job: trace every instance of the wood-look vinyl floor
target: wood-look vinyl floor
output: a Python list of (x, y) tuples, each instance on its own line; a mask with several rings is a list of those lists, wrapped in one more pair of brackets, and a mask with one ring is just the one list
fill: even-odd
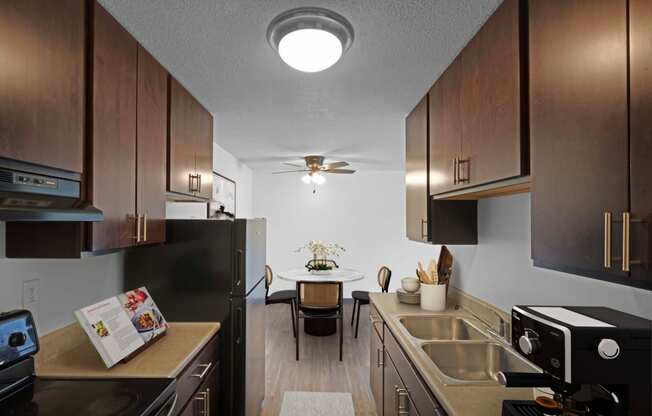
[(351, 304), (345, 304), (343, 362), (339, 362), (339, 334), (326, 337), (315, 337), (303, 333), (303, 322), (301, 322), (300, 347), (300, 361), (295, 361), (295, 343), (292, 331), (289, 305), (267, 305), (266, 348), (266, 396), (261, 416), (277, 416), (280, 412), (284, 391), (348, 392), (352, 394), (356, 416), (376, 416), (375, 405), (369, 386), (369, 312), (368, 306), (362, 306), (361, 311), (359, 337), (354, 339), (354, 329), (350, 324)]

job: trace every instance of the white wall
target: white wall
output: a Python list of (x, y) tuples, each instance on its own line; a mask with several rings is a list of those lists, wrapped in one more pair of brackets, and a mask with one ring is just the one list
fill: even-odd
[(87, 305), (117, 294), (121, 288), (122, 264), (122, 254), (118, 253), (86, 258), (79, 260), (22, 260), (5, 258), (5, 223), (0, 221), (0, 312), (22, 308), (22, 298), (23, 282), (39, 278), (39, 307), (32, 310), (36, 318), (38, 331), (42, 335), (74, 321), (73, 311)]
[[(431, 256), (438, 256), (439, 247), (408, 241), (405, 237), (405, 197), (404, 174), (400, 172), (359, 172), (350, 176), (328, 176), (328, 182), (313, 195), (309, 186), (302, 184), (296, 175), (273, 175), (256, 171), (255, 176), (254, 215), (268, 217), (268, 261), (276, 271), (302, 266), (310, 255), (295, 253), (294, 249), (311, 239), (334, 241), (343, 245), (348, 251), (338, 261), (342, 267), (361, 269), (367, 276), (365, 280), (347, 285), (347, 294), (353, 289), (376, 289), (375, 272), (382, 263), (393, 269), (392, 287), (397, 288), (401, 277), (414, 274), (417, 260), (425, 261)], [(479, 246), (450, 246), (456, 260), (452, 284), (505, 310), (519, 303), (594, 305), (608, 306), (652, 319), (652, 292), (534, 267), (530, 258), (530, 194), (512, 196), (482, 200), (479, 204)], [(292, 286), (277, 279), (273, 284), (274, 290)]]

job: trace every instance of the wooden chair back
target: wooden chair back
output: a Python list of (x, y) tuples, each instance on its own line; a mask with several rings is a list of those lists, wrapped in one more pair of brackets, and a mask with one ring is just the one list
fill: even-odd
[(343, 303), (342, 282), (323, 282), (297, 281), (297, 287), (298, 307), (301, 309), (336, 309), (341, 308)]
[(273, 273), (272, 269), (269, 265), (265, 265), (265, 296), (266, 302), (269, 295), (269, 290), (271, 286), (273, 279)]
[(377, 279), (378, 283), (381, 288), (382, 292), (388, 292), (388, 290), (391, 278), (392, 273), (390, 269), (386, 266), (382, 266), (379, 270), (377, 275)]

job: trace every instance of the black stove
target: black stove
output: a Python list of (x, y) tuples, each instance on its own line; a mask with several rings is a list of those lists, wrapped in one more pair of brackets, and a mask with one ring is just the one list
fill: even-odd
[(38, 340), (31, 315), (26, 311), (18, 311), (0, 315), (0, 416), (62, 416), (66, 415), (93, 416), (168, 416), (173, 412), (176, 399), (176, 384), (174, 379), (59, 379), (41, 378), (34, 375), (33, 355), (38, 351)]

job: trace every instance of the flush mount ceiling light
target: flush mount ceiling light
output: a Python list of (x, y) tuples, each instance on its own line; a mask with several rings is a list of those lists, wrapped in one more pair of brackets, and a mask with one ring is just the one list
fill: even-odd
[(284, 12), (272, 20), (267, 31), (267, 39), (271, 46), (276, 50), (283, 61), (293, 68), (303, 72), (317, 72), (325, 70), (335, 64), (350, 47), (353, 41), (354, 35), (353, 27), (343, 16), (326, 9), (315, 7), (301, 7)]

